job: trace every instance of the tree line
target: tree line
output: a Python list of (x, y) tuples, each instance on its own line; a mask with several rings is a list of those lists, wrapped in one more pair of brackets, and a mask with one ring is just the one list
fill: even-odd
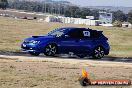
[(0, 8), (2, 9), (6, 9), (8, 5), (8, 1), (6, 0), (0, 0)]
[[(48, 2), (44, 1), (42, 2), (34, 1), (18, 0), (8, 0), (10, 1), (4, 0), (0, 0), (0, 8), (5, 9), (8, 7), (8, 8), (22, 10), (28, 11), (39, 12), (54, 14), (63, 15), (67, 17), (82, 18), (86, 18), (86, 16), (93, 16), (96, 18), (94, 19), (99, 19), (99, 11), (101, 10), (97, 9), (92, 9), (83, 7), (79, 7), (74, 5), (64, 4), (66, 3), (52, 1)], [(132, 23), (132, 10), (127, 14), (124, 13), (120, 10), (116, 11), (111, 11), (113, 14), (113, 22), (116, 21), (120, 21), (122, 22), (127, 21), (131, 23)]]

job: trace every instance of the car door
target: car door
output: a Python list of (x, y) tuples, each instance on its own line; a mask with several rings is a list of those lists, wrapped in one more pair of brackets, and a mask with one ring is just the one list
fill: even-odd
[(85, 53), (86, 54), (90, 53), (93, 48), (95, 44), (93, 43), (95, 43), (93, 38), (91, 38), (91, 34), (92, 36), (91, 31), (91, 30), (86, 29), (82, 29), (82, 31), (83, 37), (79, 39), (81, 40), (79, 42), (80, 48), (80, 52), (84, 54)]
[(78, 29), (73, 29), (66, 34), (68, 37), (66, 37), (62, 40), (61, 41), (61, 52), (69, 53), (70, 52), (75, 52), (73, 53), (78, 52), (79, 52), (80, 48), (80, 39), (82, 38), (82, 34), (80, 30)]
[(91, 38), (90, 37), (91, 34), (89, 30), (84, 30), (86, 29), (82, 30), (83, 37), (80, 39), (80, 45), (81, 49), (80, 52), (84, 54), (85, 52), (86, 54), (90, 52), (90, 48), (93, 44), (93, 42)]

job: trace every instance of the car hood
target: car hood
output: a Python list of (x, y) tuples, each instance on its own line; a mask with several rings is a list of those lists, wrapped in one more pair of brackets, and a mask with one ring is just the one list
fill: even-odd
[(46, 36), (34, 36), (24, 39), (29, 41), (32, 40), (40, 40), (38, 41), (45, 40), (49, 40), (55, 38), (54, 36), (48, 36), (44, 35)]

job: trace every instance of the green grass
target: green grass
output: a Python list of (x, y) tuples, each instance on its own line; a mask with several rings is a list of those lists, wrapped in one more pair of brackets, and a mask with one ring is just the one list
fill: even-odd
[(109, 42), (111, 46), (110, 56), (115, 56), (122, 57), (120, 56), (128, 57), (132, 57), (132, 29), (119, 28), (113, 27), (108, 27), (94, 26), (78, 25), (72, 24), (54, 23), (38, 22), (34, 20), (35, 21), (23, 20), (16, 20), (12, 18), (10, 18), (0, 17), (0, 50), (5, 51), (20, 51), (20, 45), (24, 38), (34, 35), (42, 35), (47, 33), (53, 29), (55, 28), (67, 26), (83, 27), (96, 29), (101, 30), (103, 30), (105, 35), (109, 38)]

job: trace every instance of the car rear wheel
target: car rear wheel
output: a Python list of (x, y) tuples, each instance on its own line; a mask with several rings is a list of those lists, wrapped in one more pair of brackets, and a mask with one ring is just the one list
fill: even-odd
[(103, 48), (99, 46), (100, 47), (98, 47), (94, 49), (93, 58), (96, 59), (100, 59), (104, 57), (104, 49)]
[(29, 52), (31, 55), (35, 56), (39, 56), (40, 53), (36, 52)]
[(55, 55), (57, 51), (57, 46), (54, 44), (49, 44), (45, 47), (44, 54), (47, 56), (55, 56)]

